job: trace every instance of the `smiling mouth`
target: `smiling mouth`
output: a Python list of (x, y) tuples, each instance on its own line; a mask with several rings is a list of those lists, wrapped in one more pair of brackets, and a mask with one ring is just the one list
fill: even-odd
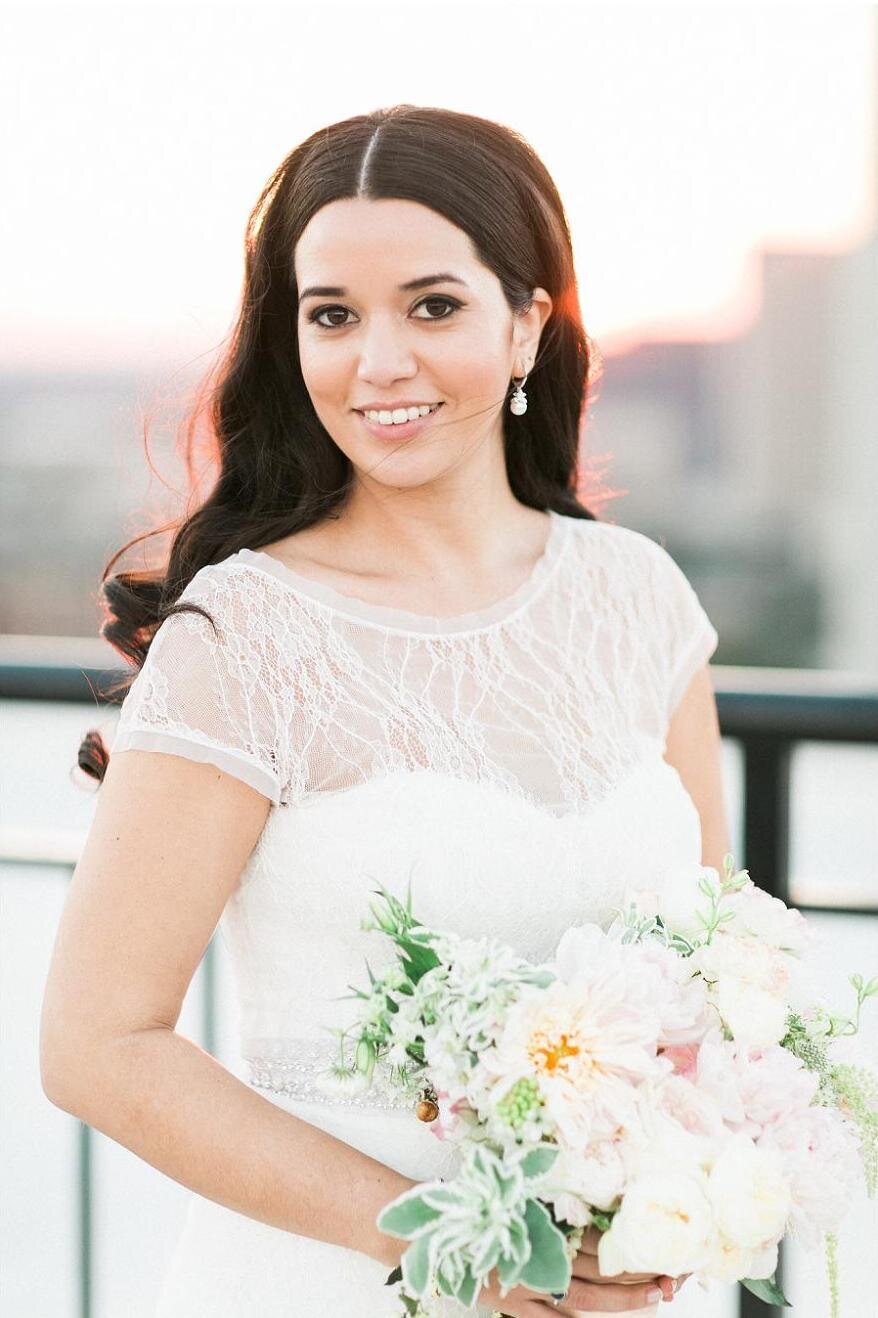
[(374, 424), (382, 424), (390, 426), (397, 425), (402, 426), (418, 420), (426, 419), (426, 417), (435, 414), (443, 404), (443, 400), (429, 405), (430, 411), (413, 418), (407, 418), (402, 421), (382, 423), (376, 419), (383, 413), (392, 414), (396, 409), (369, 409), (368, 411), (360, 409), (354, 409), (360, 415)]

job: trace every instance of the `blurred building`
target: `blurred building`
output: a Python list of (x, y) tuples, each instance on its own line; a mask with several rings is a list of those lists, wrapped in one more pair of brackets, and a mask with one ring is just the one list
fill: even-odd
[[(686, 571), (720, 634), (717, 663), (871, 671), (878, 669), (878, 612), (873, 565), (878, 557), (878, 524), (873, 505), (878, 483), (878, 238), (841, 255), (768, 252), (761, 259), (763, 300), (760, 316), (747, 335), (723, 342), (645, 343), (627, 354), (607, 357), (586, 430), (587, 455), (604, 455), (604, 481), (625, 493), (599, 508), (600, 516), (643, 531), (664, 544)], [(47, 375), (0, 376), (0, 631), (93, 636), (99, 624), (97, 597), (103, 564), (126, 538), (160, 521), (174, 502), (147, 466), (143, 447), (141, 405), (153, 410), (153, 386), (130, 375)], [(175, 418), (166, 414), (149, 438), (157, 468), (171, 482), (181, 479), (172, 453)]]

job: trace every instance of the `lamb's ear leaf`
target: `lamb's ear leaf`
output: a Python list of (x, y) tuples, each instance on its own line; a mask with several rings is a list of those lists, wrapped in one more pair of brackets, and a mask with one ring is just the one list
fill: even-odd
[(531, 1253), (520, 1273), (519, 1281), (532, 1289), (548, 1293), (564, 1293), (568, 1289), (572, 1274), (572, 1266), (567, 1254), (564, 1235), (554, 1224), (545, 1206), (534, 1198), (526, 1202), (525, 1219), (531, 1246)]
[(457, 1293), (457, 1300), (467, 1308), (470, 1308), (480, 1287), (476, 1278), (473, 1274), (469, 1267), (467, 1267)]
[(441, 1214), (441, 1209), (431, 1207), (423, 1201), (424, 1186), (417, 1186), (399, 1197), (384, 1207), (378, 1217), (376, 1223), (381, 1231), (407, 1240), (422, 1235)]
[(542, 1175), (551, 1169), (560, 1153), (560, 1148), (556, 1146), (541, 1145), (531, 1150), (521, 1162), (521, 1171), (525, 1178), (531, 1179)]
[(418, 1297), (422, 1297), (427, 1289), (429, 1274), (431, 1240), (429, 1234), (425, 1234), (413, 1241), (406, 1251), (402, 1258), (402, 1266), (403, 1280), (407, 1290)]
[(742, 1279), (740, 1284), (756, 1296), (768, 1304), (785, 1307), (792, 1307), (790, 1302), (785, 1296), (775, 1277), (764, 1279)]

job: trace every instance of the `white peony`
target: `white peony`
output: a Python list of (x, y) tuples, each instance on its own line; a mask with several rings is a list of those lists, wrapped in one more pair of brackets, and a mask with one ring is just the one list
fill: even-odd
[(753, 937), (769, 946), (801, 955), (815, 940), (815, 929), (798, 910), (787, 907), (784, 902), (759, 887), (748, 878), (744, 886), (723, 899), (722, 910), (731, 914), (734, 918), (722, 926), (725, 932), (741, 936)]
[(734, 1282), (744, 1278), (761, 1279), (772, 1277), (776, 1271), (778, 1260), (778, 1245), (776, 1241), (757, 1249), (747, 1249), (737, 1246), (721, 1236), (715, 1240), (702, 1273), (717, 1281)]
[(587, 1226), (591, 1220), (590, 1207), (606, 1210), (614, 1206), (624, 1187), (626, 1175), (625, 1165), (617, 1141), (603, 1140), (593, 1144), (581, 1153), (574, 1154), (562, 1148), (553, 1166), (541, 1182), (540, 1199), (554, 1203), (557, 1216), (575, 1226)]
[(702, 1038), (715, 1019), (710, 1009), (706, 985), (688, 958), (683, 957), (653, 937), (641, 942), (624, 947), (633, 977), (642, 985), (644, 1000), (659, 1016), (658, 1040), (662, 1047), (683, 1045), (696, 1042)]
[(788, 956), (779, 950), (769, 947), (754, 938), (718, 933), (710, 944), (698, 948), (690, 959), (709, 983), (709, 994), (724, 1022), (738, 1043), (754, 1049), (780, 1042), (786, 1031), (791, 981)]
[(688, 1079), (676, 1074), (671, 1074), (654, 1087), (655, 1101), (659, 1110), (673, 1120), (689, 1134), (715, 1141), (724, 1141), (729, 1134), (721, 1113), (711, 1097)]
[(747, 1112), (740, 1089), (739, 1074), (736, 1064), (736, 1051), (735, 1044), (724, 1039), (721, 1028), (716, 1027), (706, 1034), (699, 1047), (696, 1060), (694, 1082), (696, 1087), (714, 1106), (720, 1118), (732, 1131), (737, 1129), (747, 1120)]
[(749, 1050), (733, 1044), (739, 1091), (746, 1113), (746, 1132), (754, 1138), (759, 1137), (765, 1128), (790, 1116), (808, 1110), (819, 1088), (819, 1076), (813, 1071), (808, 1069), (798, 1057), (779, 1045), (773, 1045), (765, 1049)]
[(792, 1203), (791, 1187), (779, 1154), (774, 1150), (758, 1147), (746, 1136), (740, 1136), (727, 1143), (708, 1175), (708, 1193), (719, 1230), (729, 1244), (747, 1250), (760, 1249), (782, 1237)]
[(481, 1111), (498, 1105), (521, 1079), (534, 1082), (544, 1105), (544, 1112), (570, 1146), (581, 1150), (594, 1140), (611, 1135), (634, 1107), (635, 1086), (645, 1077), (662, 1074), (665, 1068), (656, 1055), (655, 1035), (656, 1021), (626, 999), (626, 976), (611, 964), (595, 970), (591, 982), (578, 978), (568, 985), (558, 980), (543, 989), (529, 989), (509, 1010), (496, 1046), (482, 1051), (468, 1088), (472, 1103)]
[(566, 983), (591, 983), (605, 979), (610, 972), (615, 972), (624, 979), (624, 994), (629, 1006), (636, 1006), (645, 1018), (654, 1017), (656, 1037), (660, 1044), (684, 1043), (699, 1039), (711, 1022), (705, 987), (692, 965), (657, 939), (651, 938), (628, 945), (593, 923), (569, 928), (559, 941), (555, 957), (559, 978)]
[(836, 1110), (819, 1106), (812, 1106), (804, 1110), (792, 1111), (767, 1129), (759, 1142), (759, 1148), (775, 1150), (780, 1156), (791, 1184), (792, 1200), (789, 1225), (791, 1230), (807, 1248), (818, 1249), (825, 1232), (835, 1231), (851, 1204), (855, 1188), (859, 1186), (861, 1175), (859, 1140), (854, 1127), (840, 1116)]
[(619, 1210), (613, 1218), (610, 1228), (602, 1234), (598, 1247), (598, 1260), (602, 1276), (615, 1276), (622, 1272), (643, 1272), (675, 1276), (700, 1269), (706, 1260), (714, 1230), (714, 1220), (704, 1175), (698, 1169), (682, 1170), (667, 1167), (636, 1176), (628, 1185)]

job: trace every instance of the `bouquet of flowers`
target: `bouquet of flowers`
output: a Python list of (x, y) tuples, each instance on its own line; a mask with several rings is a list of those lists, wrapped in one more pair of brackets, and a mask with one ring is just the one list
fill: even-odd
[[(366, 989), (353, 989), (359, 1004), (356, 1024), (340, 1030), (341, 1056), (326, 1086), (366, 1089), (380, 1060), (438, 1138), (455, 1142), (459, 1156), (454, 1177), (421, 1183), (388, 1204), (377, 1219), (380, 1229), (411, 1243), (388, 1283), (400, 1282), (405, 1313), (428, 1314), (430, 1297), (452, 1296), (469, 1309), (495, 1269), (503, 1296), (517, 1284), (558, 1296), (566, 1292), (584, 1229), (599, 1229), (599, 1269), (607, 1278), (626, 1272), (695, 1276), (700, 1282), (739, 1281), (767, 1302), (788, 1304), (775, 1278), (779, 1243), (788, 1231), (810, 1248), (822, 1243), (828, 1255), (832, 1318), (839, 1312), (834, 1235), (858, 1181), (874, 1196), (878, 1174), (878, 1075), (868, 1066), (840, 1058), (836, 1041), (857, 1031), (863, 1002), (878, 993), (878, 978), (849, 977), (857, 1000), (853, 1018), (834, 1016), (808, 994), (801, 958), (813, 931), (801, 914), (763, 891), (726, 855), (723, 872), (700, 866), (653, 893), (635, 890), (607, 930), (589, 923), (566, 930), (550, 962), (534, 966), (494, 939), (467, 939), (421, 925), (412, 914), (410, 888), (405, 905), (381, 887), (362, 925), (391, 939), (395, 957)], [(345, 1040), (354, 1031), (354, 1057), (345, 1060)]]

